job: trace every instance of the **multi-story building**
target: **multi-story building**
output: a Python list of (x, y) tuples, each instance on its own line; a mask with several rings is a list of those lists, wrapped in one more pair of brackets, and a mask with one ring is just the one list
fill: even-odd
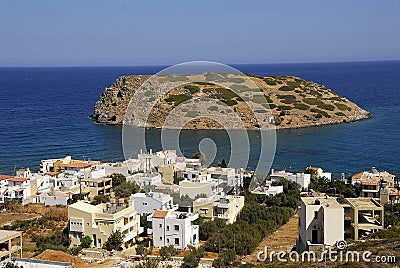
[(135, 211), (141, 215), (151, 214), (156, 210), (162, 210), (175, 209), (178, 207), (173, 205), (173, 198), (168, 194), (157, 192), (152, 192), (148, 193), (138, 193), (131, 195), (130, 199), (134, 207)]
[(206, 198), (200, 198), (196, 199), (193, 203), (193, 209), (194, 213), (198, 213), (202, 217), (214, 220), (214, 218), (218, 218), (226, 221), (227, 224), (231, 224), (235, 222), (240, 212), (244, 206), (244, 196), (237, 196), (229, 195), (224, 197), (218, 196), (213, 196)]
[(286, 172), (285, 170), (275, 172), (273, 168), (269, 177), (272, 182), (278, 181), (282, 179), (287, 179), (294, 182), (298, 183), (302, 188), (307, 189), (311, 180), (311, 174), (299, 173), (294, 174), (290, 172)]
[(184, 249), (190, 246), (194, 246), (198, 244), (199, 238), (199, 229), (198, 225), (194, 225), (192, 222), (198, 218), (198, 214), (179, 212), (171, 210), (157, 210), (147, 217), (147, 220), (152, 222), (152, 229), (148, 230), (153, 234), (153, 245), (160, 248), (166, 246), (172, 245), (178, 249)]
[(2, 264), (6, 265), (6, 262), (11, 261), (12, 256), (13, 257), (22, 257), (22, 232), (18, 231), (14, 231), (0, 230), (0, 266), (3, 267)]
[(123, 199), (119, 200), (118, 204), (115, 203), (115, 199), (111, 199), (111, 203), (102, 203), (95, 206), (85, 202), (81, 201), (73, 204), (68, 207), (69, 233), (72, 245), (80, 245), (83, 237), (87, 235), (92, 238), (93, 241), (92, 246), (96, 248), (102, 248), (111, 233), (117, 231), (121, 232), (123, 236), (123, 243), (128, 244), (134, 242), (136, 237), (143, 232), (143, 228), (140, 227), (140, 216), (134, 209), (132, 205), (126, 206)]
[(388, 193), (395, 187), (395, 176), (386, 171), (378, 172), (374, 166), (371, 171), (364, 171), (356, 174), (352, 176), (352, 184), (357, 184), (361, 185), (361, 192), (360, 197), (379, 198), (380, 194), (381, 187), (388, 188)]
[(89, 193), (88, 197), (91, 198), (98, 195), (110, 195), (112, 190), (112, 179), (108, 177), (102, 177), (98, 178), (89, 178), (81, 179), (80, 181), (83, 194), (84, 193)]
[(344, 240), (344, 209), (337, 201), (335, 197), (322, 196), (320, 197), (302, 197), (301, 200), (298, 212), (299, 219), (298, 224), (298, 229), (299, 237), (295, 244), (298, 252), (315, 250), (319, 250), (336, 245), (337, 242)]

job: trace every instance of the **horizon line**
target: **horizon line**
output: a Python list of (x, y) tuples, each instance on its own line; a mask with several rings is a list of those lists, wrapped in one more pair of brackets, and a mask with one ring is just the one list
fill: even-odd
[[(0, 68), (77, 68), (82, 67), (80, 68), (95, 67), (161, 67), (172, 66), (179, 63), (173, 64), (151, 64), (129, 65), (0, 65)], [(327, 63), (341, 63), (376, 62), (383, 62), (400, 61), (400, 57), (399, 59), (389, 59), (367, 60), (349, 60), (327, 61), (321, 61), (287, 62), (282, 62), (260, 63), (225, 63), (221, 62), (221, 63), (232, 66), (249, 65), (269, 65), (292, 64), (304, 64)], [(184, 62), (190, 62), (189, 60)], [(193, 61), (198, 61), (197, 59)]]

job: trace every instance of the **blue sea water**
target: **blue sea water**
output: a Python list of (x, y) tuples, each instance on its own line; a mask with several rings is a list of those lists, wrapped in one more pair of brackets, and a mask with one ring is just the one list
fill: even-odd
[[(76, 158), (88, 158), (109, 161), (123, 160), (123, 155), (121, 141), (122, 127), (95, 124), (89, 116), (93, 111), (93, 106), (106, 86), (110, 86), (118, 76), (133, 74), (152, 74), (162, 69), (161, 65), (152, 67), (82, 67), (32, 68), (0, 68), (0, 173), (12, 173), (14, 165), (37, 169), (41, 159), (60, 157), (69, 154)], [(308, 165), (320, 166), (336, 174), (356, 172), (374, 167), (396, 172), (400, 171), (398, 156), (400, 147), (400, 61), (320, 63), (294, 64), (242, 65), (233, 66), (243, 72), (261, 75), (283, 75), (290, 74), (320, 83), (353, 101), (363, 108), (373, 113), (373, 119), (353, 123), (302, 129), (280, 130), (277, 135), (277, 149), (273, 167), (299, 171)], [(181, 146), (187, 157), (198, 151), (197, 140), (207, 137), (214, 139), (219, 147), (218, 158), (229, 158), (229, 144), (224, 131), (182, 131), (181, 136)], [(156, 130), (148, 134), (154, 137), (154, 144), (149, 145), (155, 149), (159, 149)], [(257, 154), (252, 154), (250, 158), (249, 168), (255, 167), (257, 160)], [(257, 139), (253, 137), (253, 146), (258, 146)]]

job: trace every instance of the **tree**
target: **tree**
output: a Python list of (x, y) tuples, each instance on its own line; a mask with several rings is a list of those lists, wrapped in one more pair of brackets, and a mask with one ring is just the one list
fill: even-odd
[(183, 258), (183, 264), (182, 266), (186, 268), (194, 268), (198, 267), (200, 260), (205, 254), (205, 251), (203, 247), (196, 248), (192, 247), (190, 249), (190, 253)]
[(122, 198), (128, 197), (132, 194), (134, 194), (140, 191), (140, 187), (134, 182), (125, 182), (115, 187), (113, 185), (115, 195)]
[(110, 201), (110, 200), (109, 196), (103, 195), (97, 195), (93, 197), (93, 201), (90, 203), (93, 205), (97, 205), (101, 203), (106, 203)]
[(236, 254), (234, 250), (232, 249), (227, 249), (223, 251), (219, 257), (220, 258), (215, 259), (212, 264), (213, 267), (229, 267), (234, 262), (236, 258)]
[(226, 168), (227, 166), (225, 159), (222, 159), (220, 166), (223, 168)]
[(104, 242), (103, 248), (107, 249), (108, 251), (115, 250), (120, 250), (123, 243), (123, 240), (121, 232), (117, 231), (113, 232), (112, 232), (105, 243)]
[(110, 178), (112, 178), (112, 183), (113, 187), (116, 187), (126, 182), (126, 177), (124, 175), (117, 173), (113, 173), (115, 174), (110, 175)]
[(91, 245), (93, 241), (90, 236), (87, 235), (83, 237), (81, 243), (81, 247), (84, 248), (89, 248)]
[(161, 248), (159, 252), (161, 257), (161, 260), (165, 261), (166, 260), (171, 260), (172, 256), (174, 256), (178, 253), (176, 249), (175, 249), (173, 245), (169, 245), (171, 246), (165, 246)]

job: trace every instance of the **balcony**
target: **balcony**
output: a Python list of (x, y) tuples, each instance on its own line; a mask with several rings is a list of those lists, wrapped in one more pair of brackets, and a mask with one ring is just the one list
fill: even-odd
[(225, 214), (218, 214), (217, 217), (221, 219), (228, 220), (229, 219), (229, 215)]

